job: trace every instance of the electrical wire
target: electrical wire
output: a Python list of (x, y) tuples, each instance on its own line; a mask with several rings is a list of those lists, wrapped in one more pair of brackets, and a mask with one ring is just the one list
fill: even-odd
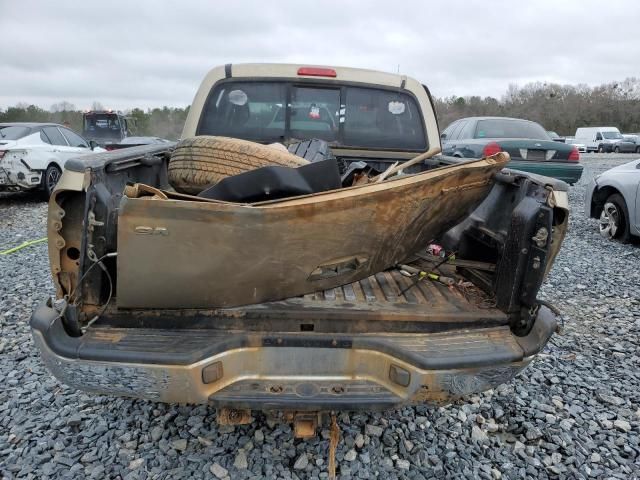
[(76, 285), (70, 294), (63, 296), (66, 302), (64, 306), (56, 317), (51, 320), (51, 325), (57, 320), (63, 316), (69, 304), (76, 305), (75, 301), (78, 300), (74, 298), (76, 291), (89, 272), (98, 264), (105, 273), (109, 281), (109, 295), (107, 301), (99, 313), (92, 318), (87, 324), (84, 331), (100, 317), (106, 310), (112, 298), (113, 290), (113, 283), (112, 278), (106, 267), (102, 262), (102, 261), (107, 258), (117, 257), (117, 252), (112, 252), (106, 254), (99, 258), (87, 268), (76, 284)]

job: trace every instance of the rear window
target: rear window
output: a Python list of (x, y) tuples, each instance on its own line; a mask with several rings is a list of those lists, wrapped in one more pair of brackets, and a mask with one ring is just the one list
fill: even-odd
[(0, 139), (5, 140), (17, 140), (26, 136), (30, 133), (31, 129), (29, 127), (19, 126), (0, 126)]
[(536, 123), (524, 120), (494, 119), (478, 120), (475, 134), (475, 138), (520, 138), (546, 140), (551, 140), (548, 134), (542, 127)]
[(418, 106), (412, 97), (404, 93), (373, 88), (332, 85), (295, 85), (285, 82), (223, 82), (214, 87), (205, 105), (197, 132), (198, 135), (217, 135), (234, 137), (261, 142), (279, 142), (295, 139), (321, 138), (333, 145), (366, 148), (410, 150), (423, 150), (427, 148), (423, 124)]
[(117, 114), (89, 114), (85, 116), (84, 123), (84, 129), (88, 131), (103, 131), (116, 130), (116, 131), (120, 129), (120, 122)]

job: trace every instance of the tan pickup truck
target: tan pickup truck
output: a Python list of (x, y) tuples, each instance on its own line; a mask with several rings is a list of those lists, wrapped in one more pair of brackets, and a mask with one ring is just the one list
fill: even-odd
[[(50, 265), (57, 295), (38, 306), (31, 319), (34, 340), (51, 372), (64, 383), (83, 390), (169, 402), (209, 403), (221, 408), (306, 412), (388, 408), (399, 404), (448, 400), (483, 391), (510, 380), (531, 362), (557, 328), (555, 309), (536, 299), (538, 291), (562, 243), (568, 222), (567, 185), (553, 179), (503, 169), (490, 176), (480, 203), (454, 219), (455, 201), (464, 202), (464, 195), (449, 187), (451, 207), (423, 212), (448, 227), (429, 242), (456, 254), (437, 262), (424, 250), (403, 262), (422, 258), (433, 271), (456, 279), (452, 285), (426, 278), (410, 279), (399, 266), (336, 287), (277, 301), (230, 307), (207, 306), (206, 289), (199, 282), (217, 272), (205, 270), (213, 249), (234, 246), (216, 244), (219, 225), (202, 205), (189, 198), (169, 200), (145, 214), (124, 191), (129, 183), (145, 184), (162, 191), (171, 191), (167, 172), (173, 145), (149, 145), (70, 160), (49, 204), (48, 225)], [(437, 121), (428, 89), (410, 77), (358, 69), (259, 64), (216, 67), (207, 75), (195, 97), (184, 128), (183, 139), (203, 135), (235, 137), (265, 144), (319, 138), (328, 142), (334, 155), (346, 165), (360, 161), (380, 171), (440, 145)], [(403, 173), (400, 178), (465, 169), (470, 163), (438, 155)], [(239, 290), (258, 286), (234, 283), (232, 277), (215, 279)], [(129, 232), (133, 215), (150, 226)], [(173, 249), (162, 249), (162, 242), (174, 235)], [(352, 218), (352, 230), (357, 231), (360, 219)], [(189, 298), (189, 305), (181, 307), (181, 298)], [(162, 296), (147, 294), (156, 287)], [(293, 232), (282, 230), (283, 240)]]

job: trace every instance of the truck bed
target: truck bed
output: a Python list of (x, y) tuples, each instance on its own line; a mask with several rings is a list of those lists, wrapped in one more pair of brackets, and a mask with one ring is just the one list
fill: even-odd
[(162, 328), (184, 328), (282, 332), (334, 332), (357, 333), (386, 332), (434, 332), (459, 328), (482, 328), (509, 324), (507, 315), (493, 306), (490, 298), (474, 286), (463, 290), (457, 286), (448, 287), (438, 282), (427, 280), (421, 280), (402, 293), (415, 279), (405, 277), (397, 270), (389, 270), (343, 286), (281, 301), (238, 307), (208, 310), (196, 309), (119, 310), (109, 309), (95, 326)]

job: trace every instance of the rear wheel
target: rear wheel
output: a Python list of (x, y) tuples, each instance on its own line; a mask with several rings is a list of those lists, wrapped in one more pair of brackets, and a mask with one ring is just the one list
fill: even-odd
[(637, 146), (635, 150), (636, 153), (640, 153), (640, 146)]
[(599, 230), (601, 235), (605, 238), (612, 240), (616, 240), (625, 243), (629, 242), (630, 238), (627, 207), (624, 199), (621, 195), (616, 193), (609, 196), (605, 202), (599, 221)]
[(52, 193), (61, 176), (61, 170), (56, 164), (52, 164), (47, 167), (42, 181), (44, 190), (48, 198)]

